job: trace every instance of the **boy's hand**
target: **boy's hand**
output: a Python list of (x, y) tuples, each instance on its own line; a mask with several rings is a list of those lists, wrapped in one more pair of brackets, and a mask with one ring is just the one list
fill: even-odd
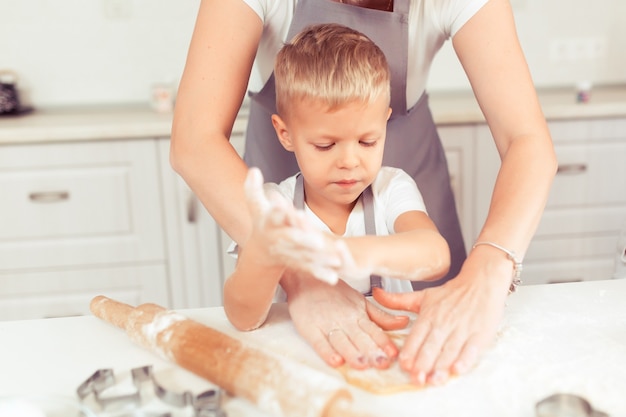
[(245, 192), (250, 213), (253, 220), (253, 229), (252, 234), (245, 246), (253, 245), (256, 250), (264, 254), (260, 260), (270, 265), (283, 265), (292, 269), (306, 271), (321, 280), (335, 285), (339, 277), (338, 272), (344, 262), (345, 251), (343, 246), (331, 235), (318, 230), (309, 223), (303, 212), (298, 210), (279, 193), (270, 191), (266, 193), (263, 187), (263, 176), (258, 168), (250, 168), (245, 183)]
[(361, 369), (372, 367), (382, 369), (388, 368), (398, 355), (398, 349), (390, 338), (383, 330), (395, 330), (405, 328), (409, 321), (409, 317), (405, 315), (394, 316), (377, 307), (357, 291), (341, 280), (336, 286), (330, 286), (309, 277), (307, 273), (286, 269), (281, 284), (286, 292), (290, 315), (298, 332), (330, 366), (336, 367), (346, 363), (352, 368)]

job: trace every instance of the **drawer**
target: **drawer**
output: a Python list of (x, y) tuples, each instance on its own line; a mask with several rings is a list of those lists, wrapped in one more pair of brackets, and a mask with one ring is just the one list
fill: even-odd
[(590, 140), (597, 141), (622, 141), (626, 140), (626, 118), (599, 118), (597, 119), (584, 119), (572, 120), (548, 121), (548, 124), (554, 144), (565, 143), (585, 142)]
[(127, 234), (132, 230), (127, 183), (131, 165), (106, 165), (75, 168), (34, 168), (0, 174), (0, 186), (3, 203), (0, 209), (0, 218), (7, 220), (0, 230), (0, 241), (31, 239), (68, 239), (80, 237)]
[(545, 239), (539, 238), (534, 238), (531, 242), (524, 258), (525, 262), (538, 260), (543, 261), (573, 260), (597, 257), (607, 257), (612, 259), (617, 249), (617, 244), (618, 236), (616, 232), (603, 235), (594, 235)]
[(610, 204), (626, 204), (626, 142), (606, 144), (602, 143), (587, 143), (572, 145), (555, 146), (559, 164), (559, 169), (554, 181), (547, 204), (547, 208)]
[(169, 306), (166, 271), (165, 264), (131, 267), (111, 268), (23, 273), (0, 273), (0, 287), (2, 291), (0, 298), (0, 320), (14, 320), (72, 316), (90, 314), (89, 307), (90, 302), (96, 295), (103, 295), (133, 305), (149, 302), (153, 302), (165, 306)]
[(596, 280), (611, 279), (614, 268), (614, 262), (613, 258), (598, 258), (596, 259), (574, 260), (562, 261), (530, 262), (524, 263), (524, 270), (522, 274), (523, 285), (545, 284), (552, 283), (570, 282)]
[(0, 271), (57, 267), (97, 265), (162, 260), (164, 256), (161, 207), (156, 149), (155, 141), (149, 140), (80, 143), (65, 143), (0, 147), (0, 218), (4, 222), (0, 232)]
[(615, 234), (626, 221), (626, 205), (622, 206), (616, 206), (594, 207), (566, 209), (548, 209), (544, 212), (539, 225), (535, 234), (535, 238), (541, 238), (555, 236), (566, 236), (586, 234)]

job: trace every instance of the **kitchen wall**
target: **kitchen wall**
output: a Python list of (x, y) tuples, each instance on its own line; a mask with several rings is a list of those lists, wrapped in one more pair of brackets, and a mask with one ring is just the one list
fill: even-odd
[[(199, 0), (0, 0), (0, 69), (11, 69), (17, 72), (24, 100), (40, 106), (144, 102), (149, 100), (151, 86), (155, 83), (176, 83), (181, 74)], [(583, 79), (598, 84), (626, 83), (626, 1), (618, 0), (512, 0), (521, 41), (537, 86), (542, 87), (572, 86)], [(430, 91), (468, 89), (469, 85), (449, 43), (437, 58), (431, 73), (429, 87)]]
[[(597, 84), (618, 84), (626, 82), (626, 1), (620, 0), (510, 0), (514, 10), (518, 34), (536, 85), (540, 87), (552, 87), (573, 86), (582, 81), (587, 81)], [(469, 85), (455, 55), (449, 41), (437, 58), (431, 73), (430, 82), (430, 90), (468, 89)]]
[(35, 105), (42, 106), (104, 103), (148, 102), (150, 96), (150, 88), (153, 83), (171, 83), (178, 80), (183, 68), (186, 54), (200, 0), (0, 0), (0, 69), (9, 68), (19, 73), (19, 84)]

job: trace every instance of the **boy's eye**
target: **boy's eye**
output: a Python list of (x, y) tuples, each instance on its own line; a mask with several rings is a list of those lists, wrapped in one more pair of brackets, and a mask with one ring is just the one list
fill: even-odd
[(359, 143), (363, 146), (368, 147), (372, 147), (376, 145), (377, 144), (377, 140), (363, 140)]
[(314, 144), (315, 148), (322, 151), (329, 150), (333, 147), (334, 143), (329, 143), (327, 144)]

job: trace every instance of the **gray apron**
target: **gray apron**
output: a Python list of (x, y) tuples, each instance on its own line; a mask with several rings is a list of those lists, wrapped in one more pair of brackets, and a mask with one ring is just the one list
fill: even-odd
[[(364, 219), (364, 223), (366, 235), (376, 235), (376, 229), (374, 208), (373, 193), (369, 185), (362, 193), (360, 197), (363, 208)], [(305, 202), (304, 181), (302, 175), (297, 174), (293, 200), (294, 207), (300, 210), (305, 210)], [(382, 283), (382, 278), (377, 275), (370, 275), (370, 290), (364, 295), (371, 296), (373, 287), (383, 288)]]
[[(393, 13), (338, 3), (331, 0), (299, 0), (294, 15), (288, 34), (288, 40), (309, 24), (324, 23), (337, 23), (351, 27), (363, 33), (375, 42), (385, 54), (391, 70), (391, 106), (393, 111), (388, 124), (383, 165), (401, 168), (414, 178), (423, 197), (429, 215), (449, 244), (451, 253), (451, 264), (449, 274), (440, 280), (427, 283), (413, 281), (413, 289), (419, 289), (439, 285), (458, 274), (466, 254), (450, 182), (445, 154), (428, 105), (428, 97), (426, 92), (410, 110), (406, 105), (406, 89), (408, 46), (408, 17), (410, 0), (395, 0)], [(244, 160), (248, 165), (260, 168), (266, 181), (279, 182), (299, 171), (294, 155), (284, 149), (278, 140), (271, 122), (271, 115), (276, 113), (274, 79), (273, 74), (260, 92), (250, 94), (251, 99), (248, 124), (246, 135)]]

